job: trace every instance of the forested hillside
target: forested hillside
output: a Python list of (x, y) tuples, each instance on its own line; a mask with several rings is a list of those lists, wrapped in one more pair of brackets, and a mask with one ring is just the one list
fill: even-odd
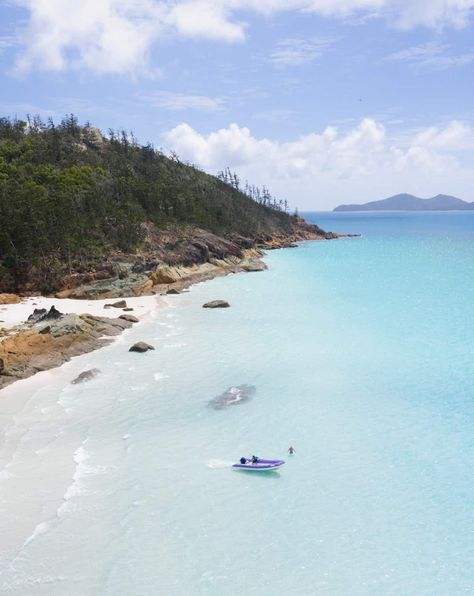
[(287, 214), (280, 203), (275, 202), (267, 191), (246, 186), (247, 194), (239, 189), (239, 179), (225, 171), (219, 179), (183, 163), (175, 156), (169, 158), (149, 145), (139, 145), (131, 134), (109, 132), (106, 137), (89, 125), (81, 126), (72, 114), (56, 126), (51, 120), (44, 124), (38, 117), (28, 121), (0, 119), (0, 291), (20, 289), (32, 275), (43, 280), (45, 289), (57, 285), (56, 280), (64, 272), (85, 271), (105, 255), (114, 251), (133, 252), (141, 245), (149, 222), (157, 229), (184, 224), (190, 224), (222, 236), (231, 237), (238, 235), (257, 240), (261, 236), (290, 232), (295, 225), (295, 218)]

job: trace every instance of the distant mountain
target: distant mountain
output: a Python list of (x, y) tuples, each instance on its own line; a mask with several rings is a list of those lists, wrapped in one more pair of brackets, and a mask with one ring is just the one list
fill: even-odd
[(408, 194), (399, 194), (382, 200), (374, 201), (363, 204), (356, 204), (340, 205), (334, 209), (335, 212), (346, 211), (434, 211), (457, 210), (474, 210), (474, 202), (469, 203), (453, 196), (445, 195), (440, 194), (432, 198), (424, 199)]

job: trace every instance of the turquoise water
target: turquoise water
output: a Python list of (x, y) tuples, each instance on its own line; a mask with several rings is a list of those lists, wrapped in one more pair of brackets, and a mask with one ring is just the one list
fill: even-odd
[[(337, 214), (313, 216), (325, 228), (343, 232), (362, 232), (362, 238), (306, 243), (296, 249), (270, 252), (267, 272), (232, 276), (198, 285), (189, 293), (170, 298), (171, 305), (126, 334), (108, 348), (73, 361), (32, 393), (9, 433), (20, 440), (14, 456), (20, 475), (31, 463), (37, 471), (28, 490), (27, 503), (37, 506), (37, 532), (5, 562), (0, 584), (1, 593), (200, 596), (349, 595), (453, 595), (474, 593), (474, 400), (474, 214)], [(253, 475), (231, 471), (229, 465), (244, 454), (287, 459), (280, 473)], [(58, 452), (72, 464), (70, 487), (59, 498), (47, 492)], [(217, 411), (208, 402), (238, 384), (256, 387), (250, 400)], [(76, 373), (92, 365), (102, 369), (102, 375), (86, 385), (69, 386)], [(128, 345), (141, 338), (157, 347), (146, 355), (128, 354)], [(202, 302), (219, 298), (230, 301), (230, 310), (202, 310)], [(285, 455), (290, 443), (297, 450), (293, 458)], [(13, 510), (4, 496), (2, 511)]]

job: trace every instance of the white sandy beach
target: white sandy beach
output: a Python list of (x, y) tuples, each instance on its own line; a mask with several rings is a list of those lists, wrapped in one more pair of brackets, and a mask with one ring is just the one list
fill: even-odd
[[(50, 298), (39, 296), (25, 298), (21, 303), (5, 305), (0, 305), (0, 328), (10, 328), (25, 322), (32, 313), (34, 309), (45, 309), (49, 310), (53, 305), (62, 313), (89, 314), (96, 316), (105, 316), (112, 317), (117, 316), (122, 313), (121, 309), (105, 309), (104, 306), (115, 302), (122, 299), (82, 300)], [(157, 307), (166, 305), (166, 299), (161, 296), (151, 295), (153, 296), (132, 297), (126, 298), (127, 306), (134, 309), (133, 314), (139, 318), (141, 318)]]
[[(76, 357), (59, 367), (39, 373), (29, 378), (17, 381), (0, 392), (1, 407), (0, 412), (0, 501), (2, 505), (2, 537), (0, 545), (0, 568), (8, 562), (12, 565), (25, 545), (42, 533), (60, 516), (70, 497), (78, 489), (81, 474), (90, 472), (87, 467), (87, 450), (83, 442), (83, 431), (71, 423), (67, 401), (76, 394), (80, 394), (88, 388), (73, 389), (69, 382), (82, 371), (95, 365), (97, 351)], [(37, 297), (30, 297), (17, 304), (0, 306), (0, 327), (8, 329), (25, 322), (35, 308), (50, 308), (54, 305), (60, 312), (113, 317), (123, 313), (121, 309), (104, 309), (104, 305), (117, 300), (88, 301)], [(128, 348), (128, 334), (133, 331), (140, 331), (141, 323), (169, 304), (169, 298), (154, 296), (126, 298), (127, 306), (133, 308), (132, 314), (141, 322), (114, 339), (114, 343), (124, 343), (124, 349)], [(63, 397), (57, 400), (58, 389)], [(99, 352), (111, 348), (107, 346)]]

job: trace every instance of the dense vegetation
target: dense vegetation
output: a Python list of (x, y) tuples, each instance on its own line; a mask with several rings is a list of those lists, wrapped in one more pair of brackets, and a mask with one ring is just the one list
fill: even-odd
[(54, 280), (65, 271), (83, 271), (106, 254), (116, 251), (134, 252), (143, 240), (145, 222), (151, 222), (160, 229), (175, 224), (192, 224), (220, 235), (242, 235), (253, 238), (291, 229), (294, 221), (286, 212), (286, 206), (272, 199), (267, 191), (246, 187), (247, 194), (239, 189), (239, 179), (227, 172), (218, 179), (182, 162), (175, 156), (169, 158), (149, 145), (140, 146), (131, 134), (110, 131), (106, 139), (91, 125), (81, 126), (72, 114), (56, 126), (51, 119), (45, 123), (36, 118), (27, 121), (0, 119), (0, 291), (19, 289), (32, 277), (43, 280), (44, 290), (54, 286)]

